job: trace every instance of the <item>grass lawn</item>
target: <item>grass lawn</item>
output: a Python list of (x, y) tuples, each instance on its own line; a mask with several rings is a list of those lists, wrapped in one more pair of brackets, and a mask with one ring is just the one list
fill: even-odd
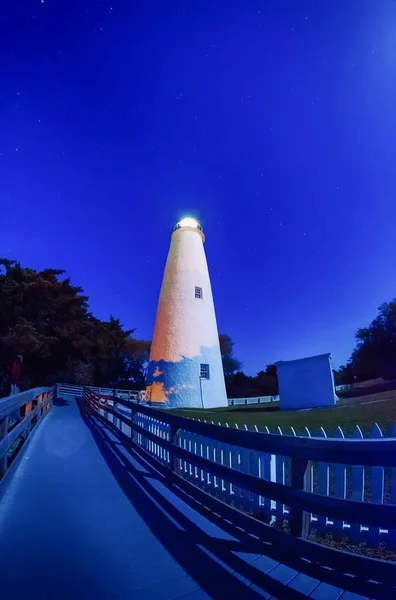
[(188, 409), (172, 411), (182, 416), (232, 426), (244, 427), (245, 424), (250, 430), (256, 425), (260, 430), (267, 426), (271, 432), (277, 433), (278, 425), (285, 434), (292, 426), (298, 434), (304, 432), (304, 427), (308, 427), (312, 435), (317, 435), (320, 427), (324, 428), (328, 436), (332, 436), (339, 425), (347, 438), (351, 436), (355, 425), (359, 425), (364, 435), (369, 434), (374, 424), (378, 423), (385, 435), (390, 435), (392, 426), (396, 421), (396, 389), (370, 393), (370, 388), (368, 388), (365, 395), (340, 399), (338, 406), (330, 408), (290, 411), (280, 411), (278, 403), (247, 405), (242, 405), (216, 409)]

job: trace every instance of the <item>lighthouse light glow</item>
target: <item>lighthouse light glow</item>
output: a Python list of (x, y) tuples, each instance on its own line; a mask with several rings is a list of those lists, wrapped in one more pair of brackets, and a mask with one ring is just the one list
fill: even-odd
[(187, 227), (198, 228), (199, 225), (197, 221), (193, 218), (189, 217), (186, 217), (179, 221), (178, 226), (181, 227)]

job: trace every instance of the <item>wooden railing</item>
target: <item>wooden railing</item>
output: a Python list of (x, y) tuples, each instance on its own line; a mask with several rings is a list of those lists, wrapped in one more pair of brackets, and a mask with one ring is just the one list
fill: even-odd
[[(92, 386), (88, 386), (88, 389), (99, 395), (111, 395), (115, 392), (117, 397), (126, 400), (137, 401), (140, 392), (136, 390), (125, 390), (109, 388), (103, 388)], [(77, 397), (82, 397), (84, 387), (79, 385), (58, 383), (57, 386), (57, 393), (59, 396), (66, 395)]]
[[(182, 477), (209, 491), (211, 484), (205, 484), (205, 480), (213, 481), (213, 488), (224, 501), (231, 497), (245, 508), (249, 508), (260, 497), (288, 507), (290, 532), (295, 536), (306, 537), (309, 531), (311, 514), (355, 524), (396, 530), (396, 506), (392, 504), (383, 504), (336, 497), (314, 492), (311, 483), (311, 472), (312, 462), (364, 466), (387, 468), (396, 468), (396, 438), (370, 439), (326, 439), (261, 433), (218, 426), (177, 416), (165, 411), (161, 411), (121, 400), (114, 407), (89, 390), (84, 390), (84, 399), (91, 409), (97, 411), (108, 420), (111, 414), (121, 429), (125, 425), (124, 433), (140, 446)], [(260, 472), (260, 462), (251, 459), (258, 454), (262, 454), (289, 457), (289, 486), (272, 480), (269, 472)], [(130, 410), (130, 415), (117, 409), (118, 404)]]
[(16, 456), (34, 427), (53, 404), (54, 388), (43, 387), (41, 388), (35, 388), (0, 400), (0, 479), (4, 476)]
[[(325, 439), (275, 435), (228, 428), (184, 418), (162, 411), (122, 400), (113, 403), (85, 388), (81, 402), (84, 412), (91, 418), (105, 422), (127, 447), (138, 452), (172, 484), (215, 514), (258, 538), (258, 550), (279, 559), (279, 551), (288, 564), (317, 579), (369, 597), (385, 599), (396, 596), (396, 567), (394, 563), (342, 551), (304, 539), (307, 535), (310, 513), (348, 521), (353, 524), (367, 523), (373, 526), (396, 529), (396, 506), (340, 499), (312, 491), (310, 479), (311, 461), (323, 461), (338, 464), (349, 462), (356, 465), (370, 465), (374, 470), (381, 465), (394, 469), (396, 465), (396, 439), (366, 440)], [(250, 507), (255, 505), (257, 497), (288, 505), (290, 512), (290, 533), (273, 527), (254, 515)], [(258, 455), (274, 454), (289, 458), (290, 463), (289, 486), (270, 481), (270, 471), (259, 472), (251, 458)], [(243, 512), (238, 505), (240, 498), (244, 498)], [(265, 550), (259, 548), (259, 543), (265, 543)]]

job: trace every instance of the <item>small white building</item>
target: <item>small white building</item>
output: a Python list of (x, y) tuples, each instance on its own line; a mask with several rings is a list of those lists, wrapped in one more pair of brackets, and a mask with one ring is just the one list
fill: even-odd
[(276, 363), (277, 369), (281, 409), (298, 409), (334, 406), (338, 401), (335, 391), (334, 379), (330, 353), (289, 361), (281, 361)]

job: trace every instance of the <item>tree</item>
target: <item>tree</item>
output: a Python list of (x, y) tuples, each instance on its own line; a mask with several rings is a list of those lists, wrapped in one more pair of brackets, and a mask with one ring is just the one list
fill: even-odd
[(125, 347), (133, 332), (124, 330), (118, 319), (111, 317), (108, 322), (97, 319), (88, 311), (88, 300), (81, 288), (72, 285), (69, 278), (63, 278), (63, 270), (47, 269), (40, 271), (22, 267), (15, 261), (0, 258), (0, 353), (0, 379), (4, 380), (10, 366), (18, 355), (23, 355), (21, 386), (25, 388), (41, 385), (51, 385), (59, 381), (74, 383), (104, 385), (128, 378), (131, 366), (125, 352)]
[(232, 375), (226, 376), (225, 380), (226, 382), (227, 396), (231, 398), (255, 396), (254, 389), (252, 386), (252, 378), (246, 375), (241, 371), (239, 371)]
[(231, 337), (225, 334), (220, 334), (219, 336), (220, 350), (221, 354), (224, 373), (225, 377), (230, 376), (241, 370), (242, 364), (233, 354), (233, 347), (234, 345)]
[[(278, 394), (278, 382), (277, 378), (276, 367), (275, 366), (275, 371), (270, 368), (268, 374), (268, 366), (266, 371), (261, 371), (257, 374), (256, 379), (257, 396), (270, 396)], [(271, 368), (274, 365), (270, 365)]]
[(265, 371), (268, 376), (276, 378), (277, 381), (277, 369), (276, 365), (272, 364), (271, 364), (266, 367), (266, 371)]
[(358, 330), (355, 337), (357, 342), (356, 348), (352, 354), (350, 361), (350, 368), (359, 380), (366, 380), (381, 377), (389, 378), (396, 377), (396, 298), (390, 302), (384, 303), (378, 308), (379, 313), (369, 326)]
[(126, 341), (123, 351), (128, 367), (128, 380), (122, 383), (121, 387), (126, 386), (130, 389), (134, 389), (141, 390), (145, 389), (145, 381), (149, 358), (151, 343), (150, 341), (138, 340), (129, 337)]
[(349, 361), (346, 365), (341, 365), (338, 370), (334, 372), (335, 385), (343, 385), (350, 384), (354, 382), (355, 373), (352, 365)]

